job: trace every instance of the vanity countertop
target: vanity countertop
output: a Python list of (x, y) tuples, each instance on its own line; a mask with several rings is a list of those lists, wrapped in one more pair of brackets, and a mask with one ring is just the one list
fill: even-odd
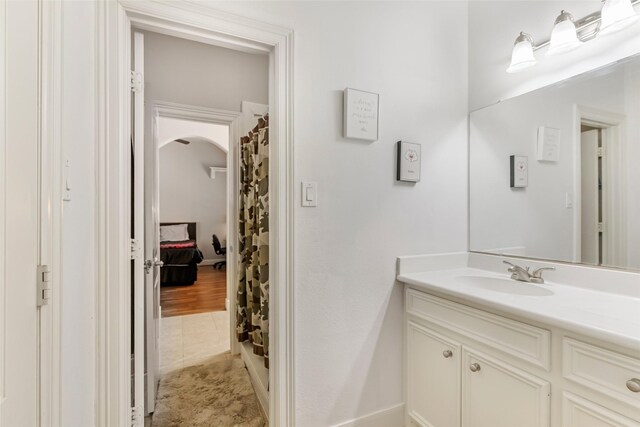
[(523, 283), (510, 279), (510, 275), (477, 268), (468, 267), (454, 268), (450, 265), (442, 269), (431, 269), (427, 271), (403, 271), (400, 267), (397, 280), (419, 290), (457, 297), (490, 308), (547, 324), (640, 351), (640, 298), (632, 296), (555, 283), (551, 281), (544, 284)]

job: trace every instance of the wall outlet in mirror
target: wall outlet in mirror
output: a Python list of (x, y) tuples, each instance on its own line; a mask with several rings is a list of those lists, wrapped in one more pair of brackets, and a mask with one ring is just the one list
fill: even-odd
[(537, 161), (558, 162), (559, 160), (559, 155), (560, 129), (542, 126), (538, 128), (537, 153)]
[(528, 157), (524, 156), (520, 156), (510, 155), (510, 188), (526, 188), (528, 184)]

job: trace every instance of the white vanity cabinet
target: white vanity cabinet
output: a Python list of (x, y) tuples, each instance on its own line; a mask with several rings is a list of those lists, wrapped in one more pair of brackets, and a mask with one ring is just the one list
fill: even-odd
[(413, 321), (407, 322), (408, 367), (407, 383), (408, 393), (408, 415), (415, 424), (425, 426), (475, 426), (498, 427), (532, 427), (549, 426), (549, 383), (526, 373), (500, 360), (481, 354)]
[(554, 328), (546, 329), (455, 302), (408, 287), (405, 292), (406, 312), (406, 424), (428, 427), (598, 427), (610, 426), (640, 427), (640, 392), (633, 392), (634, 384), (627, 382), (640, 377), (640, 360), (569, 337)]
[(549, 406), (550, 384), (500, 359), (475, 349), (472, 343), (462, 343), (448, 336), (442, 329), (436, 331), (434, 327), (438, 325), (451, 329), (451, 334), (480, 337), (491, 343), (514, 339), (508, 346), (509, 351), (526, 359), (548, 360), (548, 355), (541, 354), (540, 347), (548, 350), (548, 343), (540, 341), (548, 337), (545, 331), (530, 331), (528, 325), (519, 325), (507, 319), (501, 324), (498, 317), (409, 289), (407, 293), (407, 309), (409, 314), (407, 324), (407, 409), (408, 421), (417, 425), (439, 427), (471, 426), (494, 427), (545, 427), (549, 425)]

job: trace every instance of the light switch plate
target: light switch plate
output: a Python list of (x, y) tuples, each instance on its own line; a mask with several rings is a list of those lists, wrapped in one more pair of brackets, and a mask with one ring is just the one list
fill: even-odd
[(301, 197), (303, 207), (316, 207), (317, 205), (318, 194), (317, 193), (317, 183), (313, 182), (302, 182), (301, 188), (302, 192)]
[(63, 177), (63, 201), (71, 201), (71, 188), (70, 175), (71, 163), (69, 159), (65, 158), (64, 164)]
[(573, 198), (572, 193), (567, 192), (566, 194), (565, 192), (565, 208), (570, 209), (574, 208), (573, 207)]

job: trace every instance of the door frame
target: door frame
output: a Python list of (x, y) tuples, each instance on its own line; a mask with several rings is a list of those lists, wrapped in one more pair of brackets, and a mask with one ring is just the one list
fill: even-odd
[[(603, 245), (603, 253), (607, 255), (603, 259), (604, 266), (619, 265), (626, 261), (626, 207), (624, 195), (626, 191), (626, 177), (627, 170), (623, 161), (625, 154), (624, 134), (621, 130), (627, 116), (624, 115), (577, 104), (574, 107), (574, 133), (573, 137), (574, 153), (574, 174), (573, 251), (574, 255), (573, 262), (581, 262), (581, 194), (582, 190), (581, 179), (581, 127), (583, 123), (602, 129), (604, 139), (606, 137), (605, 168), (607, 175), (605, 209), (603, 216), (607, 230), (607, 238)], [(618, 164), (616, 168), (610, 166), (614, 163)]]
[[(62, 0), (39, 2), (39, 37), (37, 54), (39, 63), (38, 94), (39, 101), (37, 123), (33, 124), (38, 127), (38, 214), (38, 263), (50, 266), (49, 283), (51, 294), (48, 305), (36, 308), (34, 295), (34, 308), (37, 312), (37, 341), (34, 346), (38, 356), (38, 365), (33, 367), (37, 372), (36, 418), (39, 426), (61, 425), (61, 343), (62, 223), (62, 173), (63, 169), (61, 127), (62, 92)], [(0, 167), (6, 163), (6, 139), (4, 123), (6, 119), (6, 87), (8, 83), (5, 71), (7, 60), (5, 22), (7, 18), (6, 2), (0, 2)], [(0, 233), (6, 227), (5, 209), (6, 199), (4, 167), (1, 167), (0, 175)], [(4, 255), (7, 249), (0, 244), (0, 270), (4, 271)], [(4, 277), (0, 275), (0, 296), (3, 296)], [(36, 281), (36, 277), (24, 279)], [(4, 337), (0, 330), (0, 341)], [(4, 348), (0, 342), (0, 352)]]
[(39, 308), (37, 352), (39, 356), (38, 377), (38, 420), (40, 426), (53, 426), (61, 424), (61, 408), (62, 314), (62, 230), (63, 212), (62, 191), (64, 166), (62, 151), (62, 61), (63, 57), (62, 36), (63, 21), (62, 14), (62, 0), (40, 1), (40, 69), (39, 144), (39, 184), (40, 188), (39, 213), (39, 243), (38, 264), (50, 266), (49, 283), (51, 294), (48, 304)]
[(270, 57), (270, 78), (269, 103), (272, 109), (271, 131), (273, 155), (269, 170), (273, 178), (270, 196), (272, 202), (270, 244), (271, 248), (270, 279), (271, 287), (270, 322), (272, 365), (270, 371), (270, 396), (269, 419), (273, 426), (294, 426), (293, 267), (294, 241), (293, 120), (293, 32), (288, 29), (221, 11), (201, 4), (182, 2), (169, 3), (146, 0), (119, 0), (96, 3), (96, 112), (97, 238), (98, 242), (97, 289), (97, 356), (96, 425), (101, 426), (129, 426), (133, 415), (137, 426), (142, 424), (141, 414), (131, 413), (130, 365), (129, 350), (131, 334), (130, 259), (131, 249), (129, 239), (131, 202), (129, 185), (131, 174), (129, 161), (131, 118), (130, 65), (132, 28), (148, 30), (245, 51), (268, 53)]
[[(234, 196), (239, 194), (239, 150), (240, 126), (239, 119), (242, 113), (234, 111), (175, 103), (164, 101), (153, 101), (152, 105), (153, 119), (152, 123), (154, 135), (155, 150), (159, 150), (156, 132), (157, 128), (156, 118), (162, 117), (225, 125), (229, 127), (229, 145), (227, 155), (227, 251), (226, 255), (227, 265), (226, 269), (227, 293), (227, 309), (231, 317), (231, 308), (235, 307), (236, 299), (237, 270), (238, 224), (239, 217), (238, 210), (238, 198)], [(240, 344), (234, 339), (235, 333), (235, 323), (230, 322), (231, 353), (235, 355), (240, 353)]]

